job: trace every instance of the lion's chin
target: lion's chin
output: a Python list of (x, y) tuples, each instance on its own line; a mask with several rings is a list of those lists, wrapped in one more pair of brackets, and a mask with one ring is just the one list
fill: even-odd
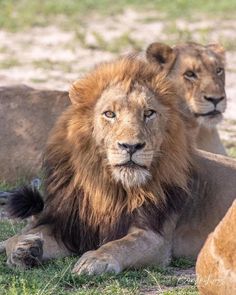
[(151, 177), (151, 176), (150, 172), (146, 169), (139, 167), (139, 168), (121, 167), (123, 166), (119, 167), (115, 167), (112, 172), (113, 174), (114, 179), (118, 182), (121, 182), (123, 186), (128, 188), (130, 187), (141, 186), (145, 184)]

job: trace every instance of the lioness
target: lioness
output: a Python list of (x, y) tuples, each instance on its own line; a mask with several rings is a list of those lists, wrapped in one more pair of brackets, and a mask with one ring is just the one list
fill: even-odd
[(196, 143), (198, 148), (214, 153), (226, 155), (225, 149), (220, 139), (216, 126), (222, 119), (222, 114), (226, 108), (225, 79), (225, 53), (222, 46), (215, 44), (204, 46), (194, 43), (188, 43), (181, 45), (177, 45), (172, 48), (170, 46), (160, 43), (153, 43), (147, 48), (146, 53), (147, 58), (151, 63), (156, 64), (167, 73), (168, 77), (176, 83), (177, 94), (183, 98), (180, 108), (194, 124)]
[(224, 217), (214, 230), (214, 232), (209, 235), (207, 240), (198, 257), (196, 265), (197, 283), (198, 288), (201, 295), (207, 294), (222, 295), (229, 295), (236, 294), (236, 223), (236, 201), (234, 201), (232, 205)]
[(39, 172), (41, 161), (42, 150), (44, 149), (48, 134), (54, 124), (59, 114), (61, 114), (70, 103), (68, 92), (53, 90), (42, 90), (36, 89), (23, 85), (16, 85), (12, 86), (0, 87), (0, 139), (0, 181), (15, 184), (23, 176), (24, 178), (31, 179)]
[(15, 193), (10, 204), (10, 210), (13, 216), (28, 217), (32, 214), (36, 214), (34, 225), (24, 233), (11, 238), (2, 246), (6, 247), (8, 265), (12, 267), (18, 266), (24, 268), (35, 266), (45, 260), (75, 254), (81, 255), (72, 272), (79, 274), (100, 274), (106, 272), (118, 273), (127, 268), (151, 265), (167, 265), (173, 255), (196, 256), (207, 235), (215, 226), (227, 210), (236, 195), (236, 161), (224, 157), (196, 151), (192, 147), (189, 133), (178, 109), (176, 96), (171, 82), (153, 66), (134, 58), (123, 58), (112, 62), (102, 64), (86, 76), (73, 84), (70, 90), (70, 97), (73, 103), (58, 121), (50, 136), (45, 154), (44, 166), (46, 171), (44, 205), (38, 192), (26, 187)]

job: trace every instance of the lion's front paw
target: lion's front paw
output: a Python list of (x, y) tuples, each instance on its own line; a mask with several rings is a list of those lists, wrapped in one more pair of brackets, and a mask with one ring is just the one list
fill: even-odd
[(42, 238), (37, 235), (26, 235), (24, 239), (20, 240), (16, 245), (14, 251), (10, 253), (7, 260), (7, 264), (11, 267), (29, 268), (41, 264), (42, 260), (43, 252), (43, 242)]
[(82, 255), (82, 256), (75, 265), (72, 271), (72, 272), (77, 274), (79, 275), (83, 274), (92, 275), (98, 275), (104, 273), (118, 273), (122, 270), (119, 264), (116, 260), (112, 255), (104, 253), (99, 253), (99, 251), (89, 251)]

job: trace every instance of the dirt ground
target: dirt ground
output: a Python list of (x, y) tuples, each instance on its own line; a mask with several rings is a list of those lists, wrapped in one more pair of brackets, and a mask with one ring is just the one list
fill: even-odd
[(134, 49), (139, 50), (145, 49), (148, 44), (154, 41), (161, 41), (173, 44), (190, 40), (202, 43), (221, 42), (227, 49), (227, 65), (226, 86), (228, 98), (228, 105), (224, 123), (220, 125), (221, 135), (227, 143), (236, 141), (236, 48), (232, 40), (236, 38), (236, 20), (217, 21), (213, 20), (204, 20), (189, 23), (181, 19), (174, 21), (161, 21), (156, 13), (142, 13), (127, 9), (126, 13), (110, 17), (104, 18), (100, 16), (96, 16), (69, 30), (62, 30), (55, 26), (33, 28), (23, 32), (11, 33), (0, 29), (0, 86), (23, 83), (37, 88), (67, 90), (71, 82), (75, 80), (97, 63), (110, 59), (117, 55)]

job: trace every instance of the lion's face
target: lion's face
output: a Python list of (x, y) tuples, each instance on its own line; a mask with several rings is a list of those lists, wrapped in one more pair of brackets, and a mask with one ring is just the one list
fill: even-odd
[[(218, 45), (213, 45), (203, 46), (190, 43), (191, 44), (180, 45), (170, 49), (168, 54), (171, 58), (167, 61), (165, 66), (167, 69), (169, 77), (176, 83), (179, 96), (183, 98), (182, 110), (189, 115), (195, 118), (199, 124), (203, 124), (207, 127), (214, 126), (222, 120), (222, 114), (226, 108), (225, 80), (224, 65), (224, 53), (222, 48)], [(161, 48), (154, 48), (154, 44), (152, 49), (157, 51)]]
[[(186, 172), (190, 159), (189, 152), (191, 148), (184, 122), (178, 110), (177, 101), (172, 83), (167, 79), (165, 75), (159, 72), (156, 66), (132, 57), (119, 59), (112, 63), (104, 63), (82, 79), (78, 80), (71, 86), (70, 95), (73, 105), (62, 128), (66, 128), (66, 138), (70, 142), (67, 146), (71, 153), (71, 162), (76, 173), (75, 182), (79, 179), (83, 186), (92, 191), (92, 195), (101, 193), (101, 189), (96, 189), (99, 183), (101, 188), (105, 186), (109, 196), (112, 187), (120, 190), (123, 185), (124, 191), (137, 192), (149, 189), (152, 184), (153, 192), (160, 188), (160, 183), (170, 183), (181, 187), (186, 185)], [(150, 192), (149, 196), (154, 195)]]
[(151, 176), (150, 169), (154, 158), (158, 156), (163, 138), (163, 134), (167, 117), (167, 108), (159, 102), (151, 91), (144, 87), (136, 85), (134, 89), (127, 93), (121, 86), (117, 85), (109, 88), (104, 91), (96, 105), (95, 109), (94, 134), (97, 144), (101, 148), (114, 178), (118, 183), (120, 181), (126, 187), (138, 186), (144, 184)]

